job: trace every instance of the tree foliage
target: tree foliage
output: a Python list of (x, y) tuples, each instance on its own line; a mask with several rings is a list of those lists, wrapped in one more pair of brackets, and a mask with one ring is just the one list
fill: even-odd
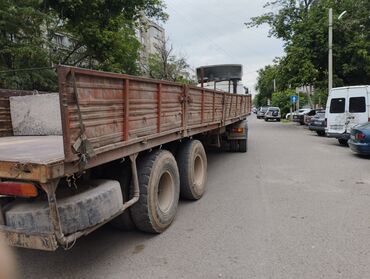
[[(136, 31), (140, 27), (140, 18), (144, 16), (161, 20), (166, 20), (167, 16), (164, 11), (165, 6), (162, 0), (14, 0), (0, 0), (0, 71), (40, 67), (49, 67), (59, 64), (75, 65), (104, 70), (132, 74), (140, 74), (138, 59), (141, 46), (136, 36)], [(38, 70), (37, 71), (0, 73), (0, 87), (31, 89), (54, 90), (56, 77), (55, 70)], [(54, 38), (57, 34), (68, 34), (71, 44), (67, 49), (56, 46)]]
[[(45, 67), (50, 66), (49, 59), (46, 42), (43, 36), (42, 26), (44, 22), (48, 22), (50, 19), (47, 14), (43, 13), (39, 8), (39, 1), (35, 0), (17, 0), (13, 1), (5, 0), (0, 0), (0, 71), (24, 68)], [(51, 89), (55, 89), (55, 72), (47, 70), (20, 72), (14, 72), (4, 73), (0, 75), (0, 87), (11, 88), (37, 88), (40, 90)]]
[(157, 53), (149, 56), (149, 60), (147, 72), (151, 78), (160, 79), (178, 82), (185, 83), (194, 83), (189, 72), (189, 66), (185, 58), (176, 56), (173, 52), (173, 47), (168, 40), (159, 40), (159, 44), (155, 46)]
[(164, 5), (161, 0), (119, 0), (115, 1), (105, 0), (71, 0), (67, 1), (57, 0), (44, 0), (44, 10), (54, 10), (63, 24), (59, 28), (72, 35), (77, 45), (84, 49), (85, 58), (97, 61), (96, 68), (107, 71), (122, 72), (136, 75), (139, 71), (138, 64), (140, 44), (135, 35), (135, 28), (143, 15), (153, 18), (165, 20), (167, 16), (163, 11)]
[[(276, 69), (275, 76), (278, 88), (283, 89), (299, 87), (305, 85), (313, 85), (318, 91), (327, 89), (328, 70), (328, 9), (332, 6), (334, 13), (334, 20), (333, 31), (334, 35), (333, 48), (334, 70), (334, 86), (370, 84), (370, 1), (365, 0), (277, 0), (265, 4), (265, 7), (276, 11), (266, 13), (260, 16), (252, 18), (247, 24), (248, 27), (256, 27), (267, 23), (270, 27), (270, 35), (283, 40), (284, 44), (285, 55), (277, 60), (273, 65)], [(259, 80), (267, 80), (271, 77), (260, 72)], [(344, 11), (348, 12), (339, 21), (337, 17)]]

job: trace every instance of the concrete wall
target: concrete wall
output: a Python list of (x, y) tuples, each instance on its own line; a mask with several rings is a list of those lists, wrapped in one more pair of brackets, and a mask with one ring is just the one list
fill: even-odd
[(14, 135), (18, 136), (49, 135), (62, 135), (61, 115), (60, 110), (59, 93), (51, 93), (49, 94), (39, 94), (27, 96), (22, 96), (10, 97), (10, 110)]

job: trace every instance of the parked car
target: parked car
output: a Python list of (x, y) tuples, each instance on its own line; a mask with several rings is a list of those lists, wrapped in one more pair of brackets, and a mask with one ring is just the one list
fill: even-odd
[(350, 149), (356, 153), (363, 155), (370, 155), (370, 123), (368, 122), (366, 123), (360, 124), (355, 126), (351, 129), (350, 138), (348, 142)]
[(270, 120), (275, 120), (279, 122), (280, 122), (281, 117), (280, 108), (276, 107), (269, 107), (266, 112), (264, 116), (264, 118), (266, 122)]
[(257, 114), (257, 109), (258, 108), (254, 107), (253, 106), (252, 111), (254, 114)]
[(325, 114), (325, 110), (321, 109), (316, 109), (318, 110), (314, 110), (304, 115), (304, 123), (305, 125), (309, 125), (310, 124), (312, 119), (316, 114), (320, 112)]
[(291, 113), (290, 112), (285, 115), (286, 120), (287, 119), (290, 119), (290, 116), (295, 114), (299, 112), (297, 111), (295, 111)]
[(257, 119), (265, 118), (264, 117), (264, 116), (268, 108), (267, 106), (265, 107), (260, 107), (260, 108), (257, 113)]
[(311, 109), (301, 109), (297, 111), (299, 112), (294, 113), (293, 116), (293, 122), (296, 122), (302, 124), (300, 125), (304, 125), (304, 115), (308, 114), (313, 115), (315, 114), (315, 111)]
[(287, 113), (285, 117), (287, 118), (285, 119), (289, 119), (291, 115), (293, 116), (306, 110), (307, 109), (299, 109), (301, 110), (297, 110), (291, 113)]
[(326, 123), (325, 116), (325, 112), (324, 110), (320, 110), (312, 117), (309, 126), (309, 130), (314, 131), (320, 136), (324, 136), (325, 134)]
[(326, 109), (327, 125), (326, 132), (328, 137), (337, 138), (340, 144), (346, 145), (350, 137), (351, 128), (358, 124), (368, 122), (370, 108), (370, 85), (365, 86), (354, 86), (335, 88), (331, 89), (328, 99)]

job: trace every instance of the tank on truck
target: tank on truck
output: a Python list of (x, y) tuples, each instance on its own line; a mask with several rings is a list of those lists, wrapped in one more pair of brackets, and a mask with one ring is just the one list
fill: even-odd
[[(221, 90), (230, 93), (234, 93), (234, 94), (238, 93), (238, 84), (239, 86), (242, 79), (243, 71), (243, 66), (239, 64), (225, 64), (223, 65), (202, 66), (196, 69), (198, 82), (203, 89), (205, 83), (213, 83), (214, 90), (217, 90), (217, 83), (227, 82), (229, 83), (225, 86), (229, 86), (227, 90)], [(244, 93), (248, 92), (244, 87)]]

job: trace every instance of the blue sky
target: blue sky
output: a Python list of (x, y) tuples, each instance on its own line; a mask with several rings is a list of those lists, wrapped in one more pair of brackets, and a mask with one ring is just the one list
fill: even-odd
[(173, 45), (176, 54), (186, 57), (192, 68), (204, 65), (225, 64), (233, 63), (238, 64), (243, 64), (244, 68), (244, 73), (243, 82), (247, 86), (254, 92), (254, 88), (257, 75), (256, 71), (266, 65), (270, 64), (274, 58), (283, 55), (283, 45), (282, 41), (268, 37), (268, 26), (263, 26), (258, 28), (248, 29), (243, 24), (252, 17), (260, 15), (268, 10), (262, 8), (266, 0), (258, 0), (254, 1), (250, 0), (209, 0), (205, 1), (193, 0), (165, 0), (167, 7), (167, 12), (170, 16), (169, 20), (164, 24), (166, 31), (166, 35), (170, 40)]

